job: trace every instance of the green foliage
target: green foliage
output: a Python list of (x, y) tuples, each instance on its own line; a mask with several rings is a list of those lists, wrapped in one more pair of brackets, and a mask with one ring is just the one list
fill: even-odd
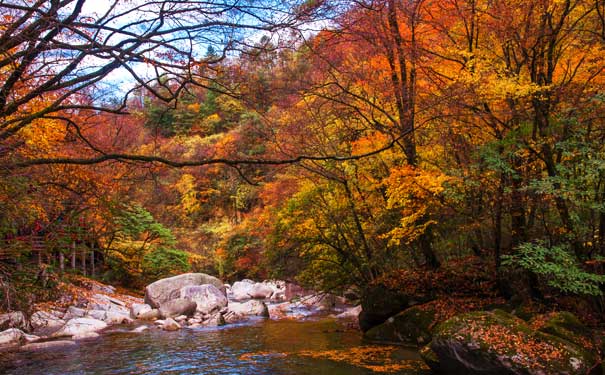
[(142, 273), (145, 278), (151, 280), (155, 280), (183, 273), (190, 271), (190, 265), (188, 262), (188, 254), (181, 250), (159, 247), (145, 254), (142, 261)]
[(536, 243), (525, 243), (519, 246), (515, 255), (511, 255), (503, 256), (502, 264), (506, 266), (519, 266), (524, 269), (544, 277), (548, 285), (561, 291), (567, 293), (582, 295), (591, 295), (598, 296), (603, 295), (600, 287), (605, 281), (605, 275), (600, 275), (588, 272), (582, 269), (578, 264), (575, 257), (566, 245), (547, 246), (542, 242)]
[[(105, 277), (110, 280), (115, 280), (132, 285), (146, 280), (155, 279), (164, 275), (179, 273), (189, 269), (187, 253), (174, 249), (176, 240), (170, 229), (159, 223), (155, 219), (146, 209), (139, 205), (133, 204), (131, 205), (118, 205), (112, 208), (114, 229), (107, 241), (108, 256), (106, 261), (112, 270)], [(140, 280), (141, 276), (144, 280)]]
[(113, 210), (114, 216), (114, 221), (117, 227), (116, 236), (119, 240), (126, 241), (132, 241), (141, 240), (145, 236), (146, 243), (156, 240), (163, 245), (174, 245), (176, 240), (171, 231), (160, 223), (155, 220), (151, 213), (141, 206), (136, 204)]

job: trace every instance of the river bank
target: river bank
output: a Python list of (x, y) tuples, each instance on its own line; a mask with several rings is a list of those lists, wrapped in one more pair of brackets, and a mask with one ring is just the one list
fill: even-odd
[[(198, 357), (193, 339), (202, 341), (217, 335), (222, 336), (216, 345), (233, 342), (224, 336), (230, 334), (248, 336), (252, 330), (263, 336), (267, 329), (285, 335), (273, 339), (286, 345), (274, 347), (273, 343), (246, 348), (239, 343), (241, 362), (288, 363), (323, 361), (333, 363), (379, 373), (419, 374), (431, 369), (433, 373), (506, 374), (600, 374), (602, 338), (599, 331), (586, 327), (573, 313), (562, 311), (541, 311), (535, 306), (516, 306), (492, 293), (485, 282), (478, 282), (482, 290), (468, 290), (458, 295), (449, 295), (438, 288), (447, 289), (447, 283), (425, 285), (415, 284), (415, 289), (401, 287), (401, 281), (410, 281), (405, 273), (398, 282), (379, 282), (368, 286), (361, 296), (349, 296), (362, 302), (355, 307), (346, 298), (324, 293), (313, 293), (282, 281), (262, 281), (242, 280), (229, 285), (211, 276), (199, 273), (180, 275), (156, 281), (145, 288), (145, 294), (136, 296), (93, 280), (78, 279), (58, 301), (38, 305), (31, 316), (16, 312), (0, 315), (0, 345), (5, 359), (2, 366), (12, 368), (19, 363), (29, 363), (25, 358), (33, 358), (35, 367), (48, 356), (71, 362), (63, 357), (69, 353), (87, 359), (92, 354), (85, 351), (98, 346), (100, 351), (107, 351), (121, 339), (145, 353), (162, 356), (155, 351), (147, 352), (145, 341), (153, 341), (170, 353)], [(307, 324), (317, 335), (307, 339), (316, 346), (306, 347), (304, 335), (291, 336)], [(348, 336), (355, 344), (339, 346), (340, 335)], [(172, 340), (183, 341), (183, 347), (172, 347)], [(468, 273), (463, 276), (477, 281), (477, 274)], [(154, 367), (159, 375), (168, 370)], [(256, 340), (265, 341), (268, 337), (257, 335)], [(95, 372), (94, 366), (86, 369)]]
[(22, 311), (0, 315), (0, 349), (4, 351), (32, 351), (74, 346), (79, 341), (96, 339), (100, 335), (118, 328), (120, 332), (140, 333), (149, 330), (175, 331), (184, 328), (194, 329), (240, 323), (259, 318), (296, 320), (318, 315), (330, 315), (355, 320), (359, 311), (346, 303), (344, 299), (332, 295), (310, 293), (301, 288), (278, 281), (254, 282), (246, 279), (229, 286), (206, 274), (185, 274), (151, 283), (147, 288), (145, 296), (136, 296), (94, 280), (79, 278), (65, 290), (64, 295), (56, 301), (36, 305), (32, 314), (28, 318)]

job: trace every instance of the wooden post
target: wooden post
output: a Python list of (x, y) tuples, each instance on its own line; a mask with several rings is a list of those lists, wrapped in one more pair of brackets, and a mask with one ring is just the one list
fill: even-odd
[(74, 271), (76, 267), (76, 245), (75, 240), (72, 244), (71, 262), (71, 267)]

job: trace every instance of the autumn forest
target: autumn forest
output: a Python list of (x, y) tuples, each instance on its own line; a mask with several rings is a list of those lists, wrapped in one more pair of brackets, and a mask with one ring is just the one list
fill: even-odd
[[(134, 290), (158, 279), (187, 272), (205, 272), (229, 282), (246, 278), (290, 280), (311, 289), (339, 294), (355, 290), (367, 315), (377, 288), (399, 295), (403, 292), (437, 308), (438, 322), (464, 312), (509, 306), (530, 314), (570, 311), (593, 329), (604, 324), (605, 253), (605, 3), (600, 0), (419, 0), (105, 1), (102, 6), (83, 0), (1, 0), (0, 6), (0, 310), (22, 309), (56, 296), (56, 287), (67, 273), (76, 273)], [(363, 332), (386, 319), (367, 316), (359, 321)]]

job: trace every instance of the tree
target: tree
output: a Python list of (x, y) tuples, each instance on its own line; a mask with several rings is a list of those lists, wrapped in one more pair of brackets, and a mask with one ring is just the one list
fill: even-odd
[[(31, 159), (20, 157), (4, 161), (5, 165), (20, 166), (87, 159), (83, 164), (115, 159), (128, 159), (126, 155), (112, 155), (80, 132), (81, 124), (72, 118), (73, 114), (85, 110), (125, 114), (129, 99), (144, 89), (145, 93), (166, 102), (176, 100), (183, 90), (190, 85), (210, 86), (215, 77), (212, 68), (228, 57), (247, 47), (247, 38), (256, 33), (271, 32), (299, 25), (301, 16), (308, 19), (314, 8), (310, 6), (297, 7), (296, 1), (287, 5), (279, 1), (270, 0), (254, 1), (158, 1), (138, 3), (124, 3), (117, 0), (105, 2), (100, 9), (91, 10), (92, 2), (83, 0), (51, 1), (38, 1), (10, 0), (1, 3), (0, 39), (0, 149), (16, 152), (21, 146), (20, 135), (28, 128), (37, 131), (44, 128), (49, 120), (58, 121), (73, 130), (80, 142), (90, 147), (87, 155), (76, 157), (50, 153), (44, 157)], [(111, 74), (123, 74), (137, 86), (127, 90), (119, 100), (108, 103), (104, 96), (111, 83)], [(226, 86), (220, 84), (212, 89), (228, 90)], [(204, 54), (205, 49), (212, 47), (213, 54)]]

